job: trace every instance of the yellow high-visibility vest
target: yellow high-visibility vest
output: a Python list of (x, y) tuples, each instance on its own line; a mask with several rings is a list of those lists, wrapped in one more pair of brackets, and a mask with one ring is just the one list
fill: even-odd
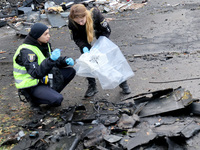
[[(28, 49), (32, 51), (37, 55), (38, 59), (38, 64), (40, 65), (43, 60), (46, 59), (45, 57), (38, 47), (31, 45), (27, 44), (23, 44), (19, 46), (19, 47), (15, 53), (13, 57), (13, 73), (15, 81), (15, 85), (17, 89), (21, 89), (30, 87), (35, 86), (39, 83), (39, 79), (37, 79), (33, 78), (30, 74), (29, 75), (25, 67), (20, 65), (16, 63), (16, 59), (22, 49), (24, 48)], [(49, 52), (51, 55), (51, 50), (49, 45), (48, 43)]]

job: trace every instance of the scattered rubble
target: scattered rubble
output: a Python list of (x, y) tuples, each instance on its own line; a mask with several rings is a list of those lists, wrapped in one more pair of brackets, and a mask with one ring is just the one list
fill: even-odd
[[(200, 100), (193, 99), (190, 92), (181, 87), (174, 89), (167, 89), (145, 93), (129, 97), (118, 103), (113, 103), (106, 99), (90, 101), (89, 106), (82, 105), (72, 106), (61, 110), (57, 117), (51, 116), (51, 112), (40, 112), (40, 114), (36, 114), (31, 121), (26, 123), (22, 126), (27, 134), (19, 137), (18, 141), (14, 140), (13, 142), (18, 143), (13, 149), (14, 150), (31, 148), (32, 149), (51, 149), (53, 145), (55, 149), (61, 146), (65, 149), (75, 150), (78, 147), (103, 150), (110, 149), (123, 149), (132, 150), (130, 149), (153, 148), (157, 147), (165, 149), (172, 147), (176, 147), (188, 149), (190, 147), (194, 147), (198, 142), (193, 144), (190, 139), (193, 139), (199, 135), (200, 128), (199, 119), (195, 117), (196, 108), (192, 104), (198, 103)], [(1, 145), (11, 144), (9, 139)], [(92, 111), (87, 110), (88, 107), (93, 107)]]
[[(32, 24), (36, 22), (43, 21), (45, 21), (48, 26), (54, 28), (60, 28), (67, 25), (68, 17), (70, 8), (75, 2), (67, 2), (60, 0), (54, 0), (50, 1), (42, 0), (25, 0), (23, 1), (18, 1), (20, 2), (13, 1), (9, 2), (9, 1), (2, 2), (0, 6), (1, 6), (0, 17), (1, 18), (0, 27), (7, 25), (11, 27), (16, 30), (16, 34), (22, 36), (26, 36), (28, 33)], [(146, 2), (140, 3), (135, 3), (132, 1), (124, 1), (124, 2), (112, 0), (107, 1), (97, 0), (98, 1), (93, 0), (89, 0), (81, 1), (81, 0), (76, 2), (77, 3), (82, 3), (88, 7), (89, 8), (91, 8), (95, 6), (99, 8), (101, 12), (111, 13), (115, 13), (124, 11), (129, 10), (135, 10), (140, 8), (147, 4)]]

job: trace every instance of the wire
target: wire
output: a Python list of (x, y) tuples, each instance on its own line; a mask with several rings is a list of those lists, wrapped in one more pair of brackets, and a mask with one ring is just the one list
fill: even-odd
[(191, 80), (195, 80), (200, 79), (200, 78), (190, 78), (188, 79), (184, 79), (176, 80), (164, 81), (160, 81), (150, 82), (148, 83), (158, 84), (167, 83), (178, 82)]

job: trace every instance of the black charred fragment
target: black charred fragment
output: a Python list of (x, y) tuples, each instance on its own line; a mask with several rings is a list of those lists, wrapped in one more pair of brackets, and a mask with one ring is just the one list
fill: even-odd
[(103, 138), (104, 137), (99, 135), (94, 138), (88, 140), (84, 140), (84, 147), (89, 148), (93, 147), (97, 145), (101, 145), (102, 142), (104, 142)]
[(23, 14), (27, 14), (32, 11), (32, 8), (30, 7), (18, 7), (18, 13), (19, 15)]
[[(65, 123), (70, 122), (72, 122), (72, 120), (74, 116), (76, 111), (81, 111), (79, 110), (84, 111), (86, 111), (86, 109), (84, 105), (80, 104), (81, 105), (69, 106), (68, 108), (62, 109), (60, 113), (61, 113), (60, 117), (64, 120), (62, 121), (65, 121)], [(76, 122), (75, 120), (74, 122)]]
[[(82, 137), (80, 135), (76, 136), (76, 137), (71, 146), (69, 149), (70, 150), (75, 150), (80, 141)], [(67, 148), (66, 150), (68, 150)]]
[(163, 97), (157, 98), (152, 97), (144, 107), (139, 114), (140, 117), (144, 117), (161, 114), (164, 113), (173, 111), (182, 109), (184, 108), (190, 104), (195, 100), (191, 98), (193, 97), (192, 96), (189, 91), (185, 91), (184, 88), (178, 88), (173, 91), (174, 92), (167, 94), (169, 95), (165, 95), (161, 96)]
[(2, 10), (1, 10), (0, 14), (0, 18), (4, 18), (18, 16), (18, 10), (17, 6), (11, 6), (6, 8)]
[(23, 36), (27, 36), (29, 32), (30, 26), (23, 26), (22, 29), (18, 30), (18, 29), (15, 28), (15, 30), (17, 30), (16, 35)]
[(200, 104), (199, 100), (198, 100), (194, 102), (190, 105), (189, 106), (190, 111), (191, 113), (196, 115), (200, 115)]
[(94, 110), (97, 112), (98, 116), (105, 115), (119, 115), (125, 113), (129, 115), (132, 115), (135, 111), (137, 108), (134, 102), (134, 100), (128, 100), (121, 102), (117, 103), (113, 103), (108, 101), (104, 99), (105, 100), (100, 100), (95, 102), (94, 105)]
[(65, 109), (61, 110), (61, 118), (66, 122), (71, 122), (75, 111), (75, 106), (71, 106)]
[(66, 21), (62, 18), (61, 14), (48, 13), (47, 16), (49, 22), (53, 28), (55, 27), (56, 28), (60, 28), (67, 25)]
[(51, 142), (55, 144), (56, 143), (60, 141), (61, 137), (60, 136), (56, 134), (57, 135), (53, 135), (48, 138), (52, 141)]
[[(185, 136), (185, 138), (189, 138), (192, 135), (199, 130), (199, 126), (197, 123), (195, 126), (194, 121), (192, 118), (186, 118), (188, 119), (180, 120), (176, 120), (176, 122), (175, 123), (163, 124), (161, 126), (152, 128), (153, 131), (160, 136), (172, 137), (179, 136)], [(190, 129), (189, 131), (185, 131), (189, 129)], [(196, 128), (191, 128), (194, 127)]]
[(168, 88), (168, 89), (161, 90), (152, 92), (153, 98), (159, 98), (165, 95), (167, 95), (171, 94), (174, 90), (172, 88)]
[(16, 144), (16, 146), (12, 148), (12, 150), (16, 150), (29, 149), (37, 149), (45, 147), (46, 149), (48, 146), (48, 142), (44, 139), (47, 133), (43, 131), (39, 131), (39, 136), (35, 138), (31, 138), (30, 139), (29, 134), (25, 135), (25, 136), (18, 144), (17, 146)]
[[(167, 95), (173, 92), (175, 90), (171, 88), (169, 88), (167, 89), (154, 91), (152, 92), (143, 93), (133, 96), (127, 98), (122, 101), (126, 100), (133, 99), (135, 100), (135, 104), (138, 100), (141, 104), (141, 102), (145, 102), (151, 100), (155, 98), (158, 98), (162, 96)], [(151, 95), (150, 99), (148, 96), (147, 98), (147, 95)]]
[(32, 146), (29, 148), (36, 149), (47, 149), (49, 147), (49, 143), (43, 139), (38, 139), (40, 140), (36, 141), (36, 143)]
[(176, 118), (178, 117), (173, 116), (175, 117), (169, 116), (160, 116), (156, 115), (158, 116), (154, 116), (148, 117), (140, 118), (140, 122), (145, 122), (151, 126), (152, 128), (155, 127), (159, 127), (155, 125), (158, 123), (160, 123), (160, 127), (162, 125), (169, 125), (174, 124), (178, 120), (180, 120)]
[(112, 127), (110, 134), (124, 135), (126, 135), (128, 131), (128, 129), (120, 129), (117, 127), (113, 128)]
[(15, 137), (12, 136), (10, 137), (0, 145), (0, 147), (6, 145), (10, 145), (18, 143), (17, 137), (13, 136)]
[(79, 110), (81, 110), (86, 111), (86, 107), (82, 104), (78, 104), (80, 105), (76, 105), (76, 111)]
[(96, 119), (96, 117), (92, 115), (93, 116), (85, 115), (87, 116), (83, 116), (83, 118), (79, 118), (77, 121), (75, 117), (74, 121), (71, 123), (79, 125), (90, 124)]
[(133, 138), (131, 138), (125, 147), (129, 150), (130, 150), (140, 145), (145, 144), (149, 142), (157, 137), (157, 134), (151, 131), (153, 130), (149, 129), (145, 129), (140, 131), (139, 131), (137, 136), (136, 136)]
[(46, 0), (26, 0), (23, 2), (23, 6), (26, 7), (31, 7), (31, 4), (39, 4), (45, 1)]
[(69, 136), (73, 135), (72, 134), (71, 123), (67, 123), (65, 126), (66, 135)]
[(53, 125), (54, 127), (57, 122), (57, 119), (55, 118), (48, 118), (50, 119), (46, 119), (43, 123), (42, 121), (42, 128), (48, 130), (46, 129), (50, 129)]
[(57, 136), (62, 137), (66, 135), (67, 135), (67, 133), (65, 127), (60, 127), (62, 128), (59, 128), (53, 131), (52, 134), (55, 135), (59, 135)]
[(103, 136), (108, 134), (111, 132), (102, 124), (97, 125), (99, 126), (94, 127), (94, 128), (87, 131), (83, 134), (84, 141), (84, 145), (86, 148), (93, 147), (96, 145), (101, 143), (102, 141), (103, 143)]
[(37, 120), (33, 121), (31, 121), (27, 123), (24, 125), (21, 126), (24, 128), (31, 129), (35, 130), (34, 129), (42, 125), (42, 123)]
[(126, 148), (126, 146), (129, 142), (131, 138), (130, 136), (124, 136), (120, 141), (120, 145), (124, 148), (122, 149)]
[(116, 143), (114, 144), (110, 144), (110, 147), (108, 147), (112, 150), (123, 150), (123, 148), (118, 145), (120, 144)]
[(7, 21), (0, 20), (0, 27), (6, 26), (7, 25)]
[(133, 128), (136, 122), (139, 121), (139, 117), (135, 114), (131, 115), (133, 116), (129, 116), (126, 114), (122, 114), (122, 115), (118, 123), (118, 127), (122, 129), (128, 129)]
[(40, 126), (42, 125), (42, 121), (40, 120), (43, 120), (45, 116), (46, 115), (42, 115), (36, 114), (38, 115), (34, 115), (31, 119), (30, 117), (31, 121), (28, 122), (21, 126), (24, 128), (34, 130)]
[(117, 142), (123, 138), (121, 136), (113, 135), (109, 134), (111, 135), (105, 135), (103, 136), (104, 140), (108, 141), (109, 143), (113, 143)]
[(106, 126), (114, 124), (119, 120), (119, 117), (116, 115), (102, 115), (98, 117), (98, 121), (96, 122), (104, 124)]
[(193, 121), (184, 128), (181, 132), (182, 135), (186, 138), (190, 138), (194, 135), (200, 131), (200, 124), (199, 124), (193, 120)]
[(108, 129), (102, 124), (100, 124), (91, 129), (89, 129), (86, 131), (85, 132), (83, 135), (84, 138), (90, 139), (96, 136), (100, 135), (109, 134), (110, 133)]
[(186, 139), (186, 149), (192, 149), (196, 150), (200, 149), (200, 142), (199, 141), (200, 137), (200, 133), (199, 131), (196, 135), (188, 139)]
[(170, 138), (166, 137), (165, 138), (168, 145), (168, 149), (170, 150), (174, 150), (172, 149), (177, 150), (183, 150), (183, 149), (182, 145), (179, 144), (175, 141)]
[(145, 128), (143, 129), (142, 129), (138, 132), (136, 136), (132, 138), (128, 137), (122, 139), (121, 142), (120, 142), (123, 147), (124, 148), (128, 150), (130, 150), (136, 147), (141, 145), (146, 144), (157, 137), (157, 134), (152, 131), (151, 129)]
[(141, 103), (137, 106), (135, 112), (134, 110), (134, 114), (138, 114), (137, 115), (139, 114), (142, 109), (143, 111), (143, 109), (148, 102), (143, 102), (145, 103)]
[(99, 150), (110, 150), (101, 146), (96, 146), (96, 149)]

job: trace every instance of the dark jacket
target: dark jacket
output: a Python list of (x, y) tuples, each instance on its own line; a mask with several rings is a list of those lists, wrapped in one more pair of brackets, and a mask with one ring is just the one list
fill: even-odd
[[(76, 45), (80, 48), (82, 54), (83, 52), (83, 47), (88, 47), (89, 50), (91, 47), (92, 46), (88, 43), (87, 38), (86, 29), (86, 25), (82, 26), (78, 24), (69, 18), (69, 22), (68, 25), (71, 35), (72, 39), (75, 41)], [(111, 33), (111, 30), (109, 25), (106, 21), (104, 17), (101, 13), (97, 8), (94, 8), (92, 12), (93, 20), (93, 25), (95, 33), (96, 38), (98, 39), (100, 35), (101, 36), (106, 36), (108, 39)]]
[(37, 62), (38, 59), (36, 54), (34, 54), (34, 52), (28, 49), (25, 49), (25, 48), (20, 51), (20, 53), (16, 59), (16, 62), (20, 65), (25, 66), (25, 67), (27, 71), (32, 77), (37, 79), (41, 79), (51, 71), (53, 67), (57, 67), (59, 68), (67, 66), (65, 59), (68, 57), (61, 57), (57, 60), (55, 61), (51, 60), (49, 56), (50, 56), (47, 44), (43, 44), (41, 45), (33, 38), (29, 35), (25, 38), (25, 39), (23, 43), (26, 44), (37, 46), (39, 48), (46, 58), (39, 66)]

